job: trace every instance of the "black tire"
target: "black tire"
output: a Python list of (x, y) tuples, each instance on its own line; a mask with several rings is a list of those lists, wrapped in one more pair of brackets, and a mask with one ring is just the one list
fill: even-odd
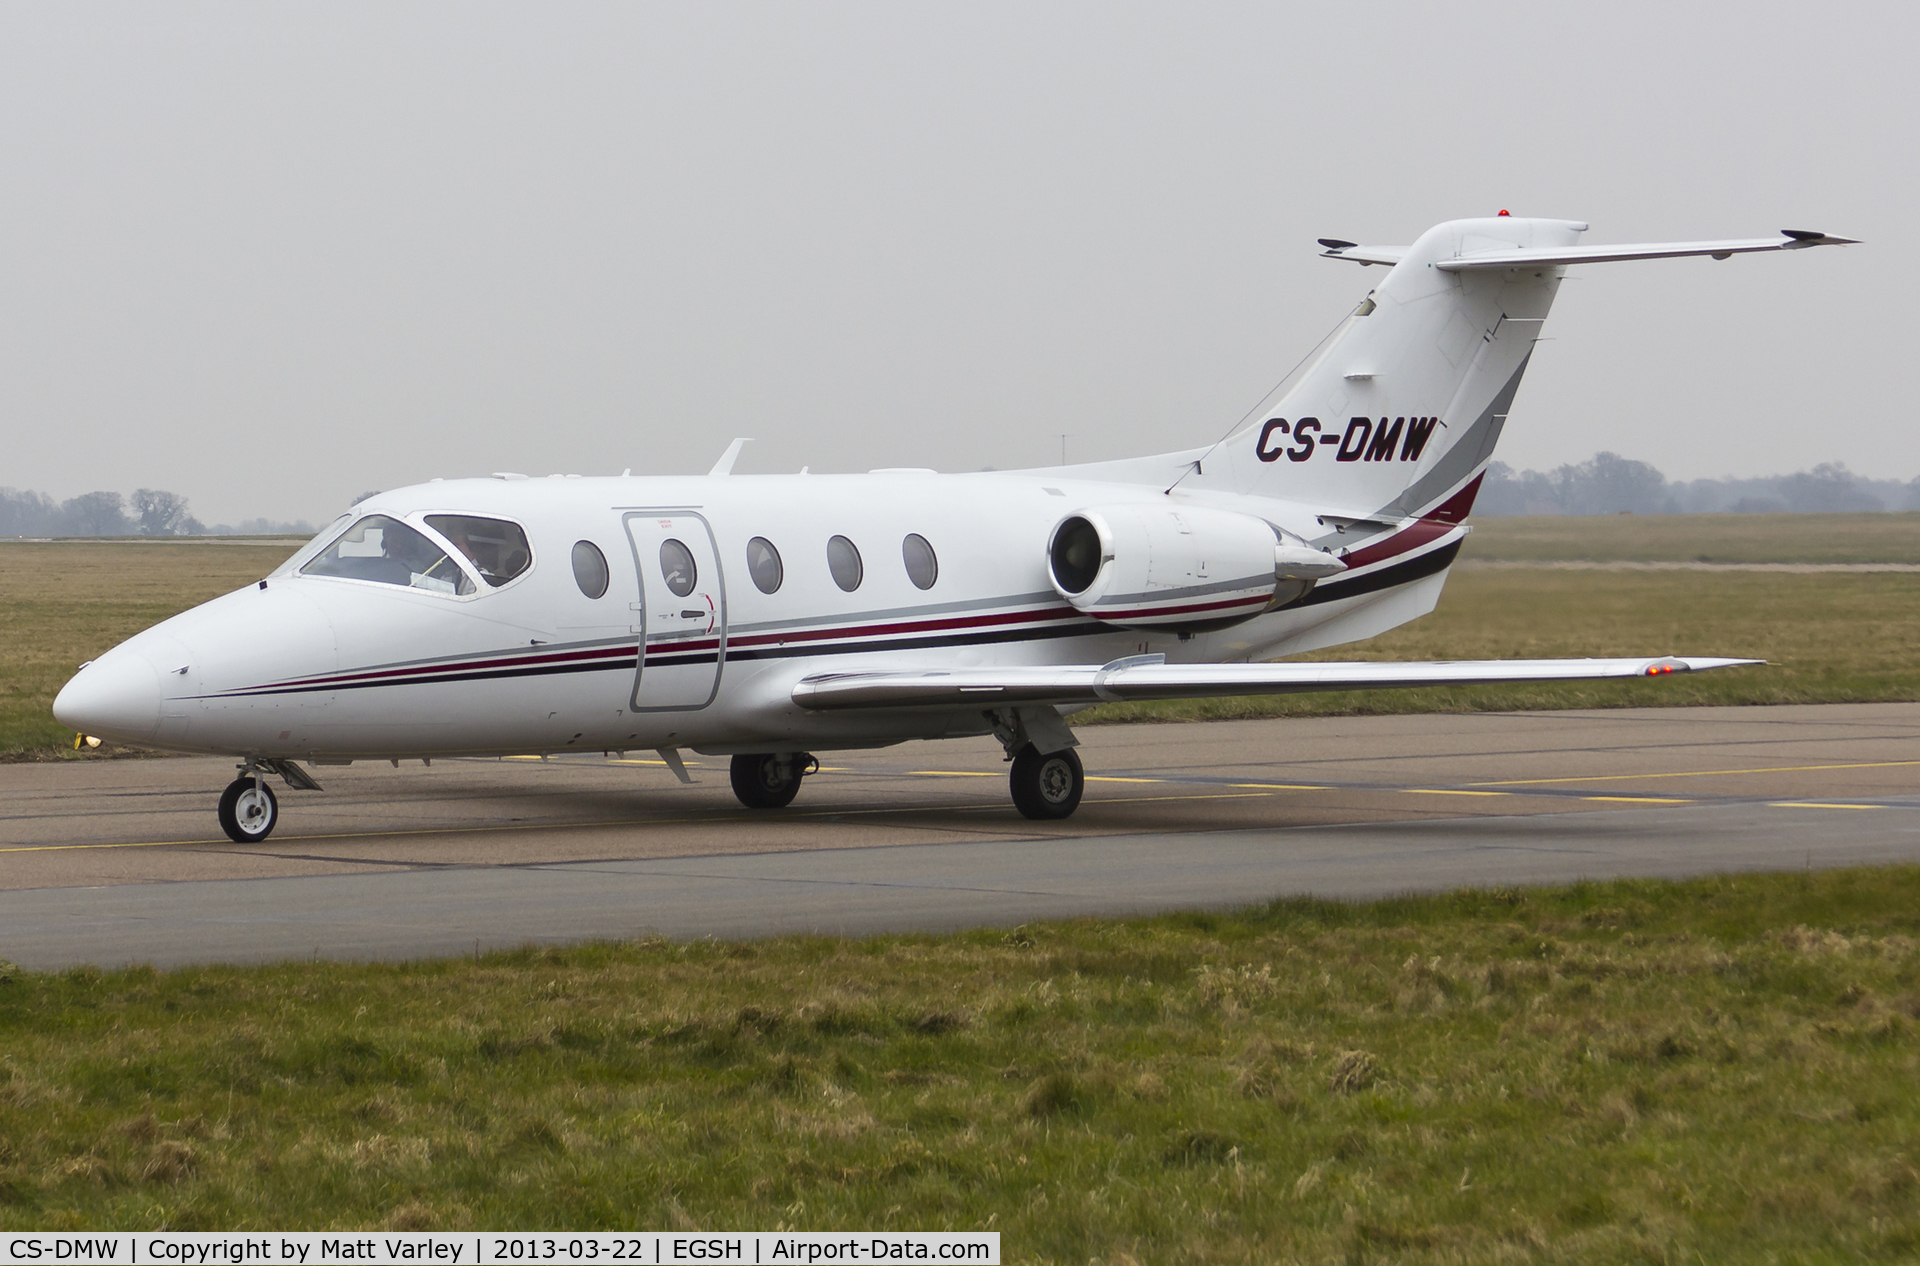
[[(219, 801), (218, 818), (223, 831), (235, 842), (245, 844), (260, 842), (269, 836), (277, 823), (277, 800), (272, 790), (264, 781), (242, 776), (228, 785)], [(257, 789), (258, 795), (251, 795)]]
[(803, 776), (815, 762), (810, 753), (786, 754), (740, 754), (731, 758), (730, 781), (737, 798), (746, 807), (753, 809), (783, 808), (797, 797)]
[(1030, 743), (1014, 759), (1010, 773), (1010, 788), (1013, 802), (1023, 816), (1035, 820), (1055, 820), (1067, 818), (1076, 810), (1084, 791), (1085, 776), (1080, 760), (1070, 747), (1044, 756)]

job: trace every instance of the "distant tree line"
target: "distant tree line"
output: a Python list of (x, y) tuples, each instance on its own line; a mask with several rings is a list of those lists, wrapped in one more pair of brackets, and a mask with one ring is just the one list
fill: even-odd
[(305, 521), (286, 522), (257, 518), (234, 524), (206, 525), (191, 515), (187, 498), (165, 490), (137, 488), (130, 497), (107, 491), (89, 492), (59, 503), (41, 492), (0, 488), (0, 537), (95, 536), (300, 535), (311, 535), (316, 529)]
[(1501, 461), (1491, 463), (1473, 511), (1482, 515), (1574, 515), (1731, 512), (1740, 513), (1889, 511), (1920, 509), (1920, 481), (1876, 480), (1857, 476), (1838, 463), (1821, 464), (1809, 471), (1759, 478), (1670, 481), (1652, 465), (1604, 451), (1583, 462), (1561, 466), (1551, 472), (1517, 471)]

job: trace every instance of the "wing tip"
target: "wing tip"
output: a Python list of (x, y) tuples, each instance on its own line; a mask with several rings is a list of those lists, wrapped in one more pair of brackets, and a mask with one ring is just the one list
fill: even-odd
[(1669, 656), (1649, 663), (1642, 671), (1643, 676), (1658, 676), (1681, 672), (1708, 671), (1723, 668), (1747, 666), (1763, 666), (1768, 662), (1761, 659), (1713, 657), (1683, 657)]
[(1859, 240), (1832, 236), (1820, 231), (1788, 229), (1782, 229), (1780, 234), (1792, 240), (1787, 249), (1811, 246), (1860, 244)]

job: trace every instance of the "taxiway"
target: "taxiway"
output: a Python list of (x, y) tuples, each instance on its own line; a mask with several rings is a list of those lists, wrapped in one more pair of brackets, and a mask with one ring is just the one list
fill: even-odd
[(211, 808), (232, 764), (200, 758), (0, 765), (0, 956), (30, 967), (256, 961), (306, 957), (405, 959), (594, 938), (938, 930), (1048, 918), (1236, 905), (1293, 893), (1356, 898), (1453, 887), (1920, 860), (1920, 703), (1367, 717), (1096, 727), (1080, 730), (1090, 784), (1084, 807), (1065, 824), (1027, 823), (1007, 803), (1001, 752), (992, 741), (926, 744), (831, 756), (789, 811), (749, 814), (731, 798), (723, 760), (694, 763), (696, 786), (680, 787), (657, 760), (448, 761), (319, 769), (325, 793), (281, 792), (282, 826), (265, 844), (238, 846), (219, 836)]

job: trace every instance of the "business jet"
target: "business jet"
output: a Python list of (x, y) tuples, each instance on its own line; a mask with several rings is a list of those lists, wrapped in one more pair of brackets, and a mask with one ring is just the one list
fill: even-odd
[(1065, 819), (1080, 803), (1085, 779), (1067, 716), (1100, 702), (1548, 680), (1654, 677), (1755, 663), (1746, 659), (1675, 657), (1417, 663), (1269, 661), (1371, 637), (1432, 611), (1468, 529), (1467, 518), (1561, 279), (1572, 265), (1807, 249), (1850, 241), (1804, 230), (1761, 239), (1604, 246), (1579, 245), (1587, 224), (1503, 213), (1439, 224), (1405, 247), (1322, 239), (1325, 257), (1387, 269), (1320, 349), (1247, 423), (1213, 446), (1125, 460), (1007, 472), (952, 474), (895, 468), (854, 475), (731, 476), (739, 439), (705, 476), (447, 478), (363, 500), (262, 580), (149, 628), (82, 667), (54, 701), (55, 716), (84, 735), (240, 761), (217, 809), (223, 830), (241, 844), (265, 839), (280, 817), (268, 775), (302, 791), (321, 787), (310, 769), (359, 761), (652, 750), (685, 782), (684, 750), (730, 758), (731, 786), (744, 806), (765, 811), (790, 805), (823, 751), (992, 734), (1005, 747), (1013, 805), (1029, 819)]

